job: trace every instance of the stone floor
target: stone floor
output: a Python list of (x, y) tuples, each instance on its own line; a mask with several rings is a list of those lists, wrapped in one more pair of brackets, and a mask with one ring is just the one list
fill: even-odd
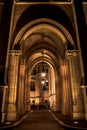
[(51, 111), (45, 110), (39, 110), (41, 111), (37, 111), (29, 112), (31, 113), (27, 116), (28, 117), (24, 119), (19, 125), (15, 125), (14, 127), (10, 127), (10, 124), (8, 128), (10, 130), (59, 130), (57, 129), (62, 130), (67, 130), (64, 128), (62, 128), (52, 115), (50, 112)]
[(54, 112), (50, 110), (35, 110), (37, 111), (33, 111), (26, 114), (26, 115), (16, 122), (13, 122), (11, 125), (10, 122), (6, 122), (5, 124), (1, 124), (0, 127), (0, 129), (19, 130), (19, 129), (23, 130), (27, 129), (25, 130), (50, 130), (48, 129), (53, 130), (65, 130), (70, 129), (68, 130), (74, 129), (83, 130), (87, 130), (87, 121), (82, 120), (78, 121), (69, 120), (71, 119), (67, 116), (63, 116), (61, 113), (57, 112)]

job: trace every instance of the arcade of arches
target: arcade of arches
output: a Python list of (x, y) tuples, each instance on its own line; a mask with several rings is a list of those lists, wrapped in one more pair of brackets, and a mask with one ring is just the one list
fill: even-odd
[(9, 50), (8, 57), (8, 68), (6, 74), (6, 78), (8, 86), (5, 89), (4, 95), (3, 112), (3, 117), (2, 121), (13, 121), (17, 120), (20, 116), (22, 116), (33, 108), (32, 106), (35, 105), (37, 110), (39, 105), (45, 105), (45, 107), (49, 108), (55, 111), (59, 111), (64, 115), (69, 115), (71, 118), (76, 119), (80, 119), (87, 118), (87, 116), (84, 104), (83, 103), (83, 99), (85, 102), (85, 89), (81, 88), (81, 70), (80, 57), (79, 50), (76, 49), (72, 37), (68, 31), (61, 24), (57, 23), (56, 22), (49, 19), (39, 19), (32, 22), (32, 27), (30, 22), (22, 28), (18, 33), (16, 36), (12, 46)]

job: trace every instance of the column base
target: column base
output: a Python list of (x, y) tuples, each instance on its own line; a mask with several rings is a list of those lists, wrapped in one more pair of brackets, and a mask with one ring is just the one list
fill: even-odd
[(7, 116), (6, 121), (12, 121), (10, 122), (18, 120), (18, 117), (17, 112), (11, 112), (7, 113)]
[(87, 113), (85, 113), (85, 119), (87, 122)]
[(3, 123), (5, 121), (6, 117), (6, 113), (3, 112), (2, 114), (1, 123)]
[(75, 120), (80, 120), (84, 119), (84, 113), (73, 113), (72, 115), (72, 119)]
[(62, 107), (61, 111), (63, 115), (69, 115), (69, 105), (68, 104), (66, 105), (65, 103), (63, 106), (62, 104)]
[(18, 107), (17, 110), (19, 115), (24, 115), (25, 113), (25, 103), (18, 103)]
[(8, 107), (6, 115), (6, 121), (16, 121), (18, 118), (17, 108), (15, 107), (17, 107), (16, 104), (15, 104), (11, 103), (13, 104), (8, 104)]
[(31, 111), (31, 106), (26, 104), (25, 106), (25, 110), (26, 112)]
[(56, 102), (56, 111), (61, 111), (61, 106), (59, 101), (57, 104)]

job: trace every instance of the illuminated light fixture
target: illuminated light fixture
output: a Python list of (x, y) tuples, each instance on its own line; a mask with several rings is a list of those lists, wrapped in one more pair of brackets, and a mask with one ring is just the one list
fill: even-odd
[(45, 71), (44, 73), (43, 71), (41, 74), (42, 77), (45, 77), (46, 75)]
[(45, 84), (45, 81), (43, 80), (40, 82), (43, 84)]
[(74, 124), (78, 124), (78, 121), (74, 121)]
[(8, 123), (8, 125), (12, 123), (10, 122), (6, 122), (7, 125)]
[(45, 81), (48, 82), (48, 79)]

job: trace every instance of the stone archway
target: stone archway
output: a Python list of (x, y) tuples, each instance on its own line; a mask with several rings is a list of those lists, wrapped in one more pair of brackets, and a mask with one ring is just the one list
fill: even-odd
[[(30, 110), (30, 104), (27, 100), (29, 97), (30, 74), (33, 65), (38, 62), (41, 61), (42, 54), (42, 50), (43, 48), (45, 62), (46, 62), (53, 65), (55, 69), (54, 70), (55, 80), (56, 98), (55, 96), (56, 101), (56, 105), (55, 110), (61, 111), (64, 115), (71, 115), (73, 119), (79, 119), (83, 118), (83, 101), (82, 94), (80, 86), (81, 74), (81, 68), (80, 64), (79, 51), (75, 49), (75, 46), (72, 38), (68, 31), (61, 25), (52, 20), (46, 19), (41, 19), (33, 21), (32, 22), (24, 26), (19, 32), (14, 41), (12, 48), (11, 49), (13, 50), (9, 50), (8, 65), (8, 70), (9, 68), (8, 75), (8, 84), (9, 88), (8, 103), (7, 115), (6, 120), (11, 121), (17, 120), (18, 119), (20, 115), (24, 115), (25, 113), (26, 112)], [(12, 100), (11, 96), (16, 98), (14, 99), (16, 100)], [(77, 75), (74, 74), (77, 69)], [(12, 74), (13, 76), (11, 81), (11, 78)], [(21, 112), (20, 110), (21, 107)]]

